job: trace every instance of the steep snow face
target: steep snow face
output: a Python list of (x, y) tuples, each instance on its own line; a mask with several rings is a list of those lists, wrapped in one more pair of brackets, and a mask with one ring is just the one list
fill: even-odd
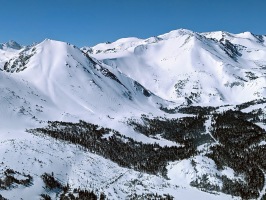
[(157, 95), (165, 99), (180, 102), (208, 104), (211, 103), (218, 104), (232, 102), (243, 102), (258, 98), (265, 96), (265, 58), (266, 54), (265, 37), (254, 35), (250, 33), (236, 34), (232, 34), (224, 32), (196, 33), (188, 30), (180, 29), (169, 33), (146, 39), (138, 39), (134, 38), (122, 39), (112, 43), (106, 44), (101, 44), (90, 48), (89, 54), (136, 80)]
[[(100, 118), (104, 118), (113, 119), (117, 117), (122, 119), (126, 117), (151, 112), (160, 114), (159, 105), (163, 105), (167, 102), (154, 95), (135, 81), (114, 69), (88, 56), (74, 46), (66, 43), (47, 39), (41, 43), (35, 46), (26, 48), (10, 59), (5, 65), (0, 73), (2, 109), (9, 114), (18, 116), (23, 115), (27, 115), (35, 121), (41, 122), (47, 120), (76, 121), (80, 119), (96, 121)], [(8, 101), (11, 106), (5, 106)]]

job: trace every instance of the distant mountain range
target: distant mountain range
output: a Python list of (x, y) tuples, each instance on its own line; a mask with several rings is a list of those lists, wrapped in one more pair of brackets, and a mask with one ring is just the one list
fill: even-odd
[(255, 35), (249, 32), (238, 34), (232, 34), (225, 32), (196, 33), (188, 30), (181, 29), (173, 31), (169, 33), (146, 39), (129, 38), (106, 44), (105, 43), (99, 44), (93, 47), (84, 47), (83, 50), (87, 51), (90, 55), (117, 69), (131, 77), (156, 94), (161, 97), (168, 100), (176, 101), (180, 100), (182, 102), (184, 98), (194, 103), (216, 103), (220, 104), (224, 103), (239, 102), (247, 101), (265, 96), (265, 73), (266, 61), (265, 57), (266, 51), (265, 47), (266, 41), (266, 36), (259, 35)]
[(84, 47), (80, 48), (68, 43), (47, 39), (37, 44), (23, 46), (12, 40), (0, 45), (0, 158), (0, 199), (50, 199), (71, 199), (71, 195), (81, 198), (136, 199), (257, 199), (265, 199), (266, 179), (265, 147), (266, 140), (266, 36), (253, 34), (249, 32), (234, 34), (222, 31), (201, 33), (181, 29), (147, 39), (125, 38), (113, 42), (101, 43), (93, 47)]

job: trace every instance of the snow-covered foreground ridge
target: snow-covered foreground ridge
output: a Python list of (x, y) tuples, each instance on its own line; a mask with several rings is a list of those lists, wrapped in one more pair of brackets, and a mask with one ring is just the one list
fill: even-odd
[(109, 199), (173, 199), (214, 199), (263, 198), (265, 191), (265, 181), (266, 165), (262, 158), (265, 154), (266, 60), (266, 36), (256, 35), (248, 32), (237, 34), (222, 32), (196, 33), (188, 30), (181, 29), (146, 39), (126, 38), (110, 43), (102, 43), (95, 46), (78, 48), (68, 43), (47, 39), (40, 43), (27, 46), (22, 46), (13, 41), (0, 45), (0, 159), (0, 195), (8, 199), (51, 199), (70, 198), (71, 195), (89, 198), (101, 197), (105, 196)]

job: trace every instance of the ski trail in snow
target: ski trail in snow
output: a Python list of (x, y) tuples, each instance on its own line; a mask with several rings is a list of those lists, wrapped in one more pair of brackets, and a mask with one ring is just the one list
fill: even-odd
[(211, 137), (215, 142), (217, 145), (219, 143), (218, 140), (215, 139), (213, 135), (212, 135), (210, 131), (211, 127), (212, 116), (208, 116), (208, 118), (205, 122), (206, 133), (210, 135)]

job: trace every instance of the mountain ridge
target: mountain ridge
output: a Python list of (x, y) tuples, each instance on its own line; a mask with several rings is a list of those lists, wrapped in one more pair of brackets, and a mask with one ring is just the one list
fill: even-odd
[[(213, 90), (209, 94), (205, 91), (203, 91), (207, 103), (210, 103), (211, 98), (207, 95), (216, 96), (218, 103), (222, 97), (229, 97), (233, 95), (229, 86), (232, 85), (235, 94), (239, 90), (237, 85), (243, 85), (249, 87), (245, 82), (250, 82), (246, 77), (246, 73), (254, 75), (254, 80), (257, 76), (257, 71), (251, 69), (265, 62), (264, 58), (265, 52), (265, 45), (258, 46), (256, 41), (250, 43), (250, 38), (241, 39), (250, 46), (245, 47), (238, 45), (239, 41), (233, 37), (232, 41), (225, 39), (223, 40), (210, 36), (210, 33), (203, 33), (201, 34), (186, 30), (180, 30), (176, 30), (166, 34), (158, 36), (158, 38), (166, 38), (166, 40), (159, 40), (156, 42), (146, 43), (147, 39), (136, 42), (119, 43), (101, 44), (90, 48), (89, 54), (106, 63), (117, 68), (124, 73), (130, 75), (136, 80), (146, 87), (152, 86), (150, 90), (161, 97), (170, 100), (178, 100), (178, 92), (182, 96), (188, 98), (196, 103), (204, 103), (205, 100), (199, 98), (194, 101), (191, 97), (191, 93), (188, 94), (184, 91), (176, 91), (175, 86), (180, 81), (185, 88), (187, 80), (192, 80), (196, 84), (206, 78), (213, 82), (219, 81), (218, 87), (213, 83), (210, 88), (205, 90)], [(261, 55), (260, 60), (254, 60), (255, 56), (249, 54), (255, 54), (256, 51), (260, 51)], [(187, 85), (186, 91), (193, 91), (193, 85)], [(140, 77), (147, 76), (149, 80), (154, 80), (147, 83), (147, 79), (143, 80)], [(250, 95), (249, 99), (244, 99), (247, 101), (258, 98)], [(174, 78), (164, 81), (165, 76)], [(262, 88), (256, 88), (252, 91), (260, 91)], [(199, 77), (191, 78), (188, 74)], [(150, 75), (149, 70), (155, 75)], [(141, 75), (135, 72), (141, 71)], [(172, 86), (168, 85), (172, 80)], [(254, 50), (254, 46), (259, 49)], [(262, 72), (259, 76), (264, 76)], [(159, 89), (164, 88), (163, 92)], [(201, 77), (200, 73), (205, 75)], [(178, 75), (185, 78), (179, 78)], [(241, 98), (237, 101), (240, 103)], [(204, 37), (205, 35), (211, 38)], [(227, 78), (228, 82), (225, 82)], [(170, 89), (170, 91), (164, 92)], [(262, 81), (265, 82), (264, 78)]]

